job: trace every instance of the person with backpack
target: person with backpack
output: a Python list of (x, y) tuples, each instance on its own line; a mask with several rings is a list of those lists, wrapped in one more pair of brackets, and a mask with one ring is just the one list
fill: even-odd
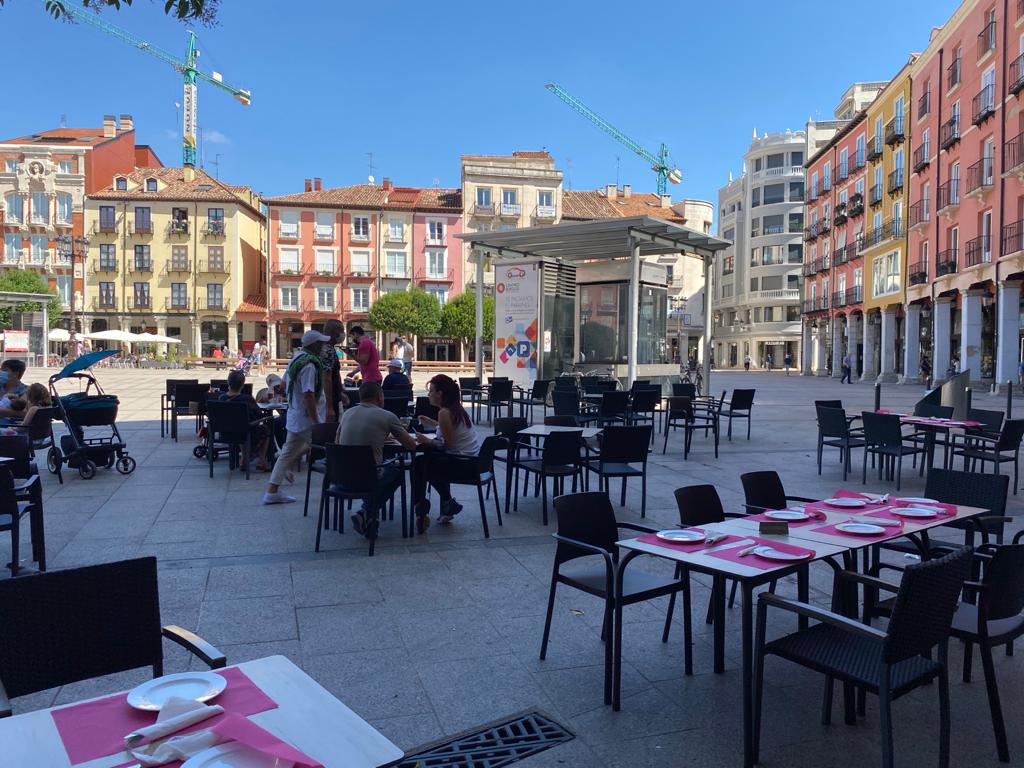
[(327, 402), (323, 384), (324, 367), (321, 355), (323, 344), (331, 341), (331, 337), (314, 330), (308, 330), (302, 337), (301, 348), (296, 351), (289, 364), (283, 381), (288, 400), (286, 423), (287, 437), (273, 468), (268, 486), (263, 498), (263, 504), (291, 503), (296, 501), (295, 497), (282, 493), (279, 488), (285, 481), (294, 482), (293, 469), (300, 459), (311, 447), (313, 426), (324, 421), (327, 415)]

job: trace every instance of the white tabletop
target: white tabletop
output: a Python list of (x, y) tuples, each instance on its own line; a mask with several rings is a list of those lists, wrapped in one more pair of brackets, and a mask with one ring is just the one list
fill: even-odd
[[(249, 716), (252, 721), (321, 763), (327, 768), (371, 768), (393, 764), (404, 756), (402, 751), (285, 657), (272, 656), (237, 665), (258, 687), (278, 704), (277, 708)], [(70, 768), (70, 762), (48, 708), (0, 720), (0, 755), (4, 766), (43, 768)], [(108, 768), (131, 761), (127, 752), (78, 764), (75, 768)]]
[(589, 427), (576, 427), (545, 425), (534, 425), (520, 430), (518, 434), (529, 436), (544, 437), (556, 432), (571, 432), (575, 431), (582, 432), (583, 439), (590, 439), (595, 437), (603, 431), (599, 428)]

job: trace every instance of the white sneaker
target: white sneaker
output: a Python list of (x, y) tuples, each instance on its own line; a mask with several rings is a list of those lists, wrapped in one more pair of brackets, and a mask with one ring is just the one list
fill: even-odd
[(263, 504), (267, 505), (274, 504), (291, 503), (296, 501), (296, 498), (285, 494), (279, 491), (280, 492), (273, 493), (265, 492), (263, 499)]

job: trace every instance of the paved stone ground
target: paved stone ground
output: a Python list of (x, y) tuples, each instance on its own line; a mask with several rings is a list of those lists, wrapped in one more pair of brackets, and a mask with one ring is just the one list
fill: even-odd
[[(51, 568), (68, 567), (142, 555), (159, 557), (163, 621), (193, 628), (225, 651), (231, 663), (278, 653), (289, 657), (404, 749), (531, 707), (542, 709), (569, 727), (579, 738), (520, 764), (531, 767), (552, 765), (635, 766), (738, 765), (741, 758), (738, 611), (728, 613), (728, 671), (711, 674), (711, 630), (702, 620), (709, 590), (699, 577), (695, 592), (695, 676), (683, 676), (680, 620), (668, 645), (660, 642), (663, 602), (626, 608), (623, 712), (615, 714), (602, 705), (601, 605), (591, 597), (560, 591), (547, 661), (537, 659), (554, 544), (540, 521), (540, 500), (527, 499), (484, 541), (472, 489), (461, 489), (466, 510), (451, 527), (433, 526), (426, 536), (402, 541), (397, 522), (385, 525), (375, 558), (366, 557), (365, 542), (353, 534), (325, 533), (325, 551), (313, 554), (315, 517), (303, 518), (301, 505), (260, 506), (266, 476), (230, 473), (222, 460), (210, 480), (205, 462), (193, 458), (194, 435), (186, 421), (180, 442), (160, 438), (156, 412), (165, 372), (108, 370), (97, 374), (106, 389), (121, 396), (120, 429), (140, 467), (130, 478), (104, 469), (90, 482), (69, 471), (64, 486), (45, 473), (46, 532)], [(746, 470), (778, 469), (791, 493), (822, 497), (843, 485), (834, 450), (820, 478), (815, 472), (813, 399), (842, 397), (849, 411), (871, 407), (873, 392), (870, 386), (777, 374), (716, 373), (714, 388), (757, 387), (752, 439), (724, 441), (717, 461), (709, 443), (697, 436), (688, 462), (681, 458), (681, 435), (670, 438), (668, 454), (651, 456), (647, 522), (667, 526), (677, 523), (672, 491), (681, 485), (712, 482), (730, 509), (743, 500), (738, 475)], [(878, 709), (870, 699), (867, 717), (854, 726), (819, 724), (822, 679), (778, 661), (766, 668), (767, 692), (762, 761), (765, 766), (872, 765), (878, 763)], [(960, 651), (953, 647), (953, 765), (997, 765), (979, 663), (973, 684), (960, 683)], [(937, 691), (931, 686), (896, 702), (895, 712), (898, 765), (929, 765), (937, 761)], [(1020, 734), (1022, 654), (995, 657), (1015, 762), (1024, 765), (1024, 739)], [(64, 687), (14, 702), (17, 712), (127, 688), (147, 677), (142, 670)], [(891, 387), (884, 390), (883, 405), (906, 409), (923, 394), (919, 387)], [(825, 603), (830, 586), (828, 567), (812, 568), (812, 598)], [(179, 648), (166, 646), (168, 672), (193, 664)], [(623, 519), (639, 519), (639, 488), (630, 488)], [(921, 492), (924, 483), (908, 467), (903, 492)], [(1002, 408), (1003, 400), (979, 395), (976, 405)], [(664, 571), (667, 565), (649, 558), (641, 567)], [(0, 536), (0, 558), (8, 558), (8, 538)], [(869, 478), (868, 490), (893, 490)], [(1011, 511), (1020, 514), (1020, 500), (1011, 496)], [(790, 621), (772, 627), (775, 632), (791, 630)], [(794, 594), (795, 584), (782, 584), (782, 593)]]

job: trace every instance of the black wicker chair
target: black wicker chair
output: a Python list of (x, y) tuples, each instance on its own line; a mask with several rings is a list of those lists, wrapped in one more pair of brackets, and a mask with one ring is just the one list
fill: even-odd
[(205, 410), (210, 391), (209, 384), (187, 383), (182, 382), (175, 385), (173, 389), (173, 403), (170, 409), (170, 435), (176, 442), (178, 438), (178, 416), (195, 416), (195, 431), (198, 433)]
[(628, 416), (630, 392), (620, 390), (614, 390), (601, 393), (601, 399), (597, 415), (598, 425), (605, 426), (612, 424), (626, 424)]
[(1012, 652), (1012, 642), (1024, 634), (1024, 544), (1020, 543), (1024, 536), (1024, 530), (1014, 537), (1013, 544), (1000, 546), (983, 544), (974, 555), (981, 561), (982, 578), (964, 584), (965, 601), (960, 604), (953, 619), (951, 635), (965, 643), (963, 671), (963, 682), (970, 682), (974, 646), (978, 645), (984, 671), (987, 694), (999, 758), (1003, 762), (1010, 762), (1006, 732), (992, 656), (993, 647), (1005, 645), (1009, 656)]
[(492, 420), (492, 411), (500, 413), (503, 409), (507, 411), (506, 415), (511, 418), (513, 407), (513, 382), (508, 379), (496, 379), (492, 377), (489, 383), (483, 403), (486, 407), (487, 419), (489, 424)]
[(338, 423), (329, 422), (315, 424), (312, 428), (310, 452), (307, 461), (307, 480), (305, 494), (303, 517), (308, 516), (309, 501), (313, 472), (323, 474), (326, 470), (326, 445), (335, 441)]
[[(759, 594), (755, 642), (753, 708), (753, 762), (758, 762), (764, 683), (764, 657), (771, 654), (826, 675), (825, 697), (822, 710), (822, 723), (830, 724), (834, 681), (841, 680), (847, 692), (847, 723), (853, 720), (851, 701), (854, 688), (879, 695), (882, 767), (890, 768), (894, 765), (891, 702), (911, 691), (938, 678), (940, 721), (939, 765), (943, 768), (949, 767), (950, 725), (948, 667), (948, 640), (958, 598), (971, 566), (972, 551), (966, 547), (942, 558), (908, 566), (898, 587), (868, 576), (841, 570), (839, 582), (861, 583), (873, 589), (896, 591), (895, 610), (885, 632), (819, 607), (767, 593)], [(820, 622), (808, 628), (766, 643), (767, 615), (769, 607), (787, 611)], [(932, 660), (931, 653), (938, 645), (938, 660)]]
[(845, 411), (841, 408), (824, 407), (819, 405), (816, 409), (817, 413), (818, 435), (817, 460), (818, 474), (822, 475), (822, 455), (824, 446), (837, 447), (839, 450), (840, 460), (843, 464), (843, 480), (846, 481), (852, 465), (851, 459), (852, 449), (858, 447), (864, 448), (865, 443), (860, 434), (851, 430)]
[(12, 715), (9, 699), (91, 678), (147, 666), (152, 667), (154, 678), (163, 675), (162, 637), (177, 643), (215, 670), (227, 664), (223, 653), (191, 632), (176, 626), (161, 627), (156, 557), (145, 557), (0, 581), (0, 679), (0, 717)]
[[(20, 546), (20, 532), (21, 518), (32, 511), (33, 501), (24, 497), (20, 498), (15, 491), (16, 482), (10, 469), (0, 465), (0, 532), (10, 532), (12, 553), (10, 567), (12, 577), (18, 575), (20, 568), (19, 558)], [(45, 570), (45, 560), (40, 566), (40, 570)], [(0, 688), (0, 703), (2, 703), (2, 688)], [(38, 484), (38, 477), (34, 482)]]
[(458, 381), (460, 389), (460, 398), (463, 403), (469, 402), (472, 419), (477, 420), (477, 407), (480, 401), (482, 390), (482, 382), (481, 377), (459, 377)]
[(750, 439), (752, 407), (756, 390), (752, 389), (734, 389), (730, 401), (724, 404), (719, 416), (728, 418), (727, 436), (730, 441), (732, 436), (732, 419), (746, 419), (748, 423), (747, 434), (747, 439)]
[(258, 433), (262, 424), (272, 421), (273, 416), (269, 415), (250, 422), (249, 408), (245, 403), (212, 400), (207, 403), (208, 428), (207, 433), (207, 457), (209, 469), (209, 476), (213, 478), (213, 468), (216, 455), (220, 450), (226, 450), (230, 458), (229, 466), (233, 470), (236, 466), (236, 455), (241, 450), (241, 463), (244, 468), (246, 480), (250, 479), (250, 469), (254, 430)]
[(520, 451), (530, 452), (531, 446), (529, 438), (520, 434), (521, 430), (529, 426), (528, 420), (524, 417), (503, 417), (494, 419), (493, 428), (493, 434), (503, 437), (506, 441), (505, 446), (498, 449), (493, 456), (494, 461), (505, 464), (506, 483), (505, 488), (505, 507), (507, 513), (510, 509), (511, 495), (514, 473), (514, 463), (519, 457)]
[[(560, 496), (554, 501), (558, 530), (553, 536), (557, 542), (539, 659), (545, 660), (557, 586), (563, 584), (604, 600), (604, 619), (602, 638), (605, 642), (604, 697), (605, 704), (611, 704), (612, 642), (609, 633), (612, 626), (612, 616), (616, 606), (615, 573), (619, 557), (617, 543), (620, 528), (647, 533), (657, 530), (644, 526), (616, 521), (611, 503), (606, 494), (598, 492), (586, 492)], [(629, 605), (682, 591), (684, 598), (684, 649), (687, 670), (692, 671), (692, 635), (690, 621), (690, 594), (688, 573), (681, 580), (652, 575), (634, 568), (626, 570), (622, 593), (622, 605)], [(570, 561), (596, 555), (600, 561), (563, 569)], [(662, 642), (667, 642), (672, 615), (670, 610), (666, 616)]]
[(638, 389), (632, 394), (627, 415), (628, 424), (637, 425), (643, 423), (648, 423), (652, 426), (651, 439), (653, 445), (656, 417), (660, 411), (661, 393), (660, 387), (653, 386)]
[(485, 538), (489, 538), (489, 532), (483, 488), (493, 489), (498, 526), (502, 526), (501, 508), (494, 468), (495, 453), (499, 450), (508, 450), (509, 443), (502, 435), (490, 435), (483, 440), (478, 456), (461, 458), (451, 467), (452, 471), (448, 481), (453, 485), (470, 485), (476, 487), (483, 530)]
[[(581, 411), (578, 391), (574, 388), (563, 388), (554, 388), (552, 395), (553, 407), (555, 416), (568, 416), (573, 417), (577, 426), (583, 426), (599, 418), (595, 413)], [(546, 424), (549, 417), (545, 417)]]
[(552, 380), (548, 379), (538, 379), (534, 381), (529, 393), (522, 392), (519, 397), (515, 397), (515, 402), (519, 405), (521, 417), (527, 417), (527, 412), (529, 412), (529, 422), (533, 424), (533, 411), (536, 406), (541, 406), (543, 416), (547, 416), (547, 400), (549, 391), (552, 387)]
[(778, 473), (772, 470), (745, 473), (741, 475), (741, 483), (743, 487), (745, 498), (745, 507), (748, 512), (756, 514), (768, 510), (776, 510), (785, 509), (791, 501), (810, 503), (818, 500), (805, 497), (787, 495)]
[(672, 382), (672, 396), (683, 397), (696, 398), (697, 394), (695, 384), (688, 382)]
[[(552, 477), (554, 485), (553, 495), (563, 492), (565, 478), (572, 477), (572, 491), (576, 493), (578, 480), (583, 470), (583, 464), (581, 459), (582, 431), (557, 431), (545, 437), (543, 447), (539, 458), (520, 458), (512, 464), (516, 470), (522, 470), (527, 474), (525, 483), (529, 481), (529, 473), (535, 473), (540, 483), (542, 495), (542, 520), (544, 525), (548, 525), (548, 501), (547, 478)], [(513, 498), (513, 509), (518, 509), (518, 485)]]
[[(943, 450), (943, 468), (949, 467), (951, 442), (950, 437), (950, 428), (942, 426), (915, 426), (913, 433), (904, 437), (907, 442), (927, 447), (930, 441), (933, 446), (941, 446)], [(913, 414), (920, 417), (949, 419), (953, 418), (954, 410), (953, 406), (944, 406), (925, 403), (916, 403)]]
[(167, 430), (173, 417), (171, 412), (175, 410), (175, 389), (179, 384), (190, 385), (199, 385), (198, 379), (167, 379), (165, 382), (165, 392), (161, 393), (160, 412), (161, 439), (165, 436)]
[[(884, 469), (888, 480), (892, 480), (895, 474), (896, 488), (898, 492), (901, 486), (902, 460), (905, 455), (916, 456), (924, 453), (924, 448), (905, 444), (906, 436), (903, 434), (899, 416), (894, 414), (882, 414), (866, 411), (862, 413), (864, 427), (864, 447), (862, 469), (862, 483), (866, 485), (867, 461), (869, 455), (878, 457), (878, 474), (881, 482)], [(923, 475), (924, 465), (923, 459), (919, 472)]]
[[(994, 437), (979, 433), (958, 435), (953, 435), (953, 454), (964, 458), (964, 470), (974, 470), (977, 461), (981, 461), (981, 471), (985, 472), (985, 464), (991, 462), (993, 466), (993, 474), (1000, 474), (1002, 463), (1012, 462), (1014, 470), (1013, 494), (1017, 495), (1018, 487), (1019, 453), (1024, 431), (1024, 419), (1008, 419), (1004, 423), (998, 436)], [(957, 448), (958, 440), (961, 446)]]
[(620, 507), (625, 505), (628, 477), (639, 477), (641, 481), (641, 518), (646, 517), (647, 483), (647, 467), (648, 447), (653, 426), (610, 426), (605, 428), (599, 438), (600, 449), (597, 458), (586, 461), (587, 479), (591, 472), (597, 474), (599, 483), (603, 486), (604, 492), (610, 494), (610, 478), (621, 478)]

